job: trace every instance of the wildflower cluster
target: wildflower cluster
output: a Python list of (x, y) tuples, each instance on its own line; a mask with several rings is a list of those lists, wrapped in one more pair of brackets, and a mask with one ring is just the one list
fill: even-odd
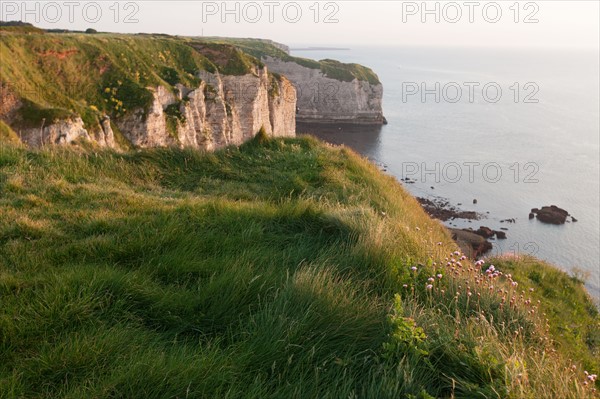
[[(588, 373), (588, 371), (584, 371), (585, 377), (584, 382), (583, 380), (583, 385), (586, 387), (590, 386), (594, 386), (594, 384), (597, 378), (597, 375)], [(592, 388), (592, 391), (594, 392), (597, 390), (594, 388)]]
[[(539, 311), (538, 307), (539, 301), (534, 304), (531, 298), (527, 296), (525, 290), (519, 290), (518, 282), (514, 280), (511, 274), (506, 274), (499, 270), (492, 264), (486, 266), (484, 259), (472, 263), (459, 250), (448, 254), (440, 265), (432, 261), (433, 271), (429, 268), (413, 266), (411, 268), (414, 284), (403, 284), (403, 289), (410, 289), (416, 296), (422, 291), (430, 297), (436, 295), (453, 298), (456, 305), (460, 302), (460, 306), (469, 314), (481, 315), (492, 303), (496, 313), (514, 311), (522, 314), (526, 313), (534, 324), (541, 323), (547, 332), (549, 328), (546, 320), (542, 320), (538, 315)], [(524, 328), (515, 322), (514, 328), (511, 333), (519, 336)], [(447, 304), (447, 300), (439, 302)]]
[[(540, 312), (541, 301), (535, 301), (529, 296), (534, 292), (534, 288), (521, 288), (511, 274), (502, 271), (492, 264), (486, 264), (485, 260), (470, 261), (459, 251), (454, 251), (441, 258), (439, 263), (431, 261), (426, 265), (419, 264), (410, 267), (413, 283), (403, 283), (403, 291), (417, 301), (425, 301), (437, 307), (440, 312), (456, 314), (456, 324), (476, 322), (482, 326), (494, 325), (495, 329), (517, 345), (535, 345), (531, 355), (537, 358), (538, 356), (559, 359), (553, 342), (550, 338), (550, 325), (545, 313)], [(595, 383), (598, 376), (586, 372), (585, 381), (581, 382), (579, 376), (573, 375), (573, 381), (595, 394)], [(528, 379), (525, 373), (518, 384), (527, 384)], [(520, 375), (515, 374), (518, 380)]]

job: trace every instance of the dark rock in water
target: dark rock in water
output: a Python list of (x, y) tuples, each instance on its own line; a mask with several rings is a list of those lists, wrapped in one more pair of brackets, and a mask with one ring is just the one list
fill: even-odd
[(453, 240), (455, 240), (465, 255), (472, 259), (474, 259), (484, 254), (492, 249), (492, 244), (484, 238), (478, 235), (471, 230), (465, 229), (450, 229)]
[(433, 218), (445, 221), (456, 219), (479, 220), (480, 216), (476, 212), (470, 211), (463, 211), (452, 206), (446, 201), (439, 199), (430, 199), (419, 197), (417, 199), (425, 211)]
[(512, 218), (508, 219), (505, 219), (500, 221), (500, 223), (516, 223), (516, 219)]
[(549, 206), (545, 206), (540, 209), (533, 209), (538, 212), (532, 212), (536, 214), (537, 219), (544, 223), (560, 225), (565, 223), (566, 219), (569, 214), (566, 210), (560, 208), (554, 205)]
[(510, 229), (503, 227), (501, 228), (499, 229), (501, 230), (507, 231)]
[(532, 212), (533, 213), (529, 213), (529, 218), (530, 220), (534, 218), (535, 216), (536, 215)]
[(435, 190), (434, 186), (431, 186), (432, 191), (434, 188)]
[(494, 232), (493, 230), (489, 228), (484, 226), (480, 226), (480, 228), (474, 233), (482, 237), (487, 239), (492, 237), (494, 236)]
[(503, 231), (496, 231), (494, 232), (497, 238), (500, 239), (506, 239), (507, 237), (505, 232)]
[(537, 208), (532, 208), (531, 211), (531, 213), (535, 214), (540, 210)]
[(478, 202), (477, 198), (476, 200), (475, 198), (473, 201), (473, 204), (477, 204)]
[(578, 220), (572, 216), (571, 215), (572, 222), (577, 222)]
[(462, 206), (462, 203), (458, 203), (457, 206)]

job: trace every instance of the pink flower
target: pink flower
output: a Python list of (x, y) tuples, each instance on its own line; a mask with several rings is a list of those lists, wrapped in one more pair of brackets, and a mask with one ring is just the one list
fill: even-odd
[(430, 284), (429, 283), (426, 287), (427, 290), (431, 290), (433, 287), (434, 286)]
[(433, 282), (435, 280), (433, 279), (435, 278), (432, 277), (428, 278), (429, 283), (430, 282)]
[(440, 279), (444, 276), (441, 274), (437, 274), (437, 278)]
[(411, 270), (416, 272), (417, 271), (417, 267), (413, 266), (412, 268), (411, 266)]

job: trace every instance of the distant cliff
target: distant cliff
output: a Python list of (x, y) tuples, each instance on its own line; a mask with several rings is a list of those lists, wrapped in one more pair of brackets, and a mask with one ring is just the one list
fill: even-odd
[(297, 120), (303, 122), (377, 124), (386, 123), (382, 108), (383, 87), (377, 75), (369, 68), (356, 64), (346, 64), (333, 60), (326, 59), (319, 61), (290, 56), (288, 47), (268, 40), (256, 39), (202, 38), (217, 43), (226, 43), (234, 45), (249, 54), (259, 59), (267, 65), (270, 71), (284, 75), (293, 83), (298, 93), (297, 110)]
[(52, 34), (41, 31), (25, 32), (13, 28), (0, 31), (0, 54), (3, 60), (0, 78), (0, 117), (6, 137), (16, 138), (33, 147), (52, 144), (67, 144), (83, 140), (113, 148), (172, 146), (211, 150), (233, 144), (239, 144), (251, 138), (262, 128), (271, 136), (295, 136), (296, 90), (286, 77), (270, 73), (263, 63), (230, 45), (210, 44), (183, 38), (153, 35), (126, 35), (104, 34), (90, 35), (71, 33)]
[[(284, 75), (292, 81), (298, 93), (297, 120), (304, 122), (339, 123), (374, 124), (383, 124), (385, 120), (383, 116), (382, 106), (383, 86), (378, 82), (371, 82), (367, 80), (361, 80), (351, 75), (347, 78), (333, 77), (320, 68), (314, 68), (294, 62), (266, 56), (263, 60), (272, 72)], [(326, 60), (320, 62), (337, 66), (336, 61)]]

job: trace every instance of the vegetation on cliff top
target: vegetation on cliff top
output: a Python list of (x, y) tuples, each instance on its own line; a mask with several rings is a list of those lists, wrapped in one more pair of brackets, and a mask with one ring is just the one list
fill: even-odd
[(89, 397), (142, 398), (190, 397), (249, 398), (432, 398), (591, 398), (593, 383), (583, 372), (597, 373), (597, 339), (591, 334), (600, 319), (579, 281), (530, 258), (493, 260), (496, 268), (461, 259), (447, 231), (424, 213), (417, 202), (394, 180), (346, 148), (326, 146), (310, 138), (275, 140), (261, 134), (243, 146), (206, 154), (190, 150), (159, 149), (122, 153), (76, 148), (50, 148), (34, 151), (0, 142), (0, 397), (73, 398)]
[(269, 57), (277, 58), (289, 62), (294, 62), (305, 67), (313, 69), (320, 69), (324, 75), (333, 79), (349, 82), (355, 79), (368, 82), (375, 85), (380, 83), (378, 76), (374, 71), (367, 67), (357, 64), (346, 64), (338, 61), (327, 59), (319, 61), (298, 57), (294, 57), (272, 44), (268, 41), (259, 39), (203, 37), (202, 40), (216, 43), (227, 44), (231, 44), (237, 47), (258, 59)]

